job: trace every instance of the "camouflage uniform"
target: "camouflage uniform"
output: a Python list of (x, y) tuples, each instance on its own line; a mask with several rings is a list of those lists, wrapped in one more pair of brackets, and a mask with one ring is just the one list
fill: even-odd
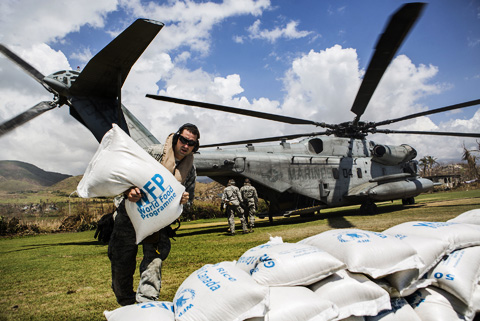
[(248, 210), (249, 225), (251, 233), (253, 230), (255, 219), (256, 210), (258, 207), (258, 197), (256, 189), (247, 180), (240, 190), (244, 203), (244, 207), (247, 212)]
[[(136, 259), (138, 248), (136, 241), (136, 236), (134, 228), (125, 210), (125, 199), (122, 198), (116, 212), (114, 227), (108, 247), (108, 256), (111, 262), (112, 282), (112, 288), (120, 305), (129, 305), (138, 302), (142, 302), (153, 301), (158, 299), (161, 286), (161, 269), (162, 263), (167, 257), (171, 248), (171, 243), (169, 237), (170, 227), (164, 228), (150, 236), (140, 243), (143, 245), (143, 259), (140, 265), (140, 280), (136, 294), (133, 290), (133, 277), (136, 267)], [(194, 196), (194, 192), (196, 177), (196, 171), (193, 165), (187, 176), (186, 180), (183, 184), (186, 188), (186, 192), (189, 192), (189, 202), (184, 206), (191, 206)], [(160, 162), (163, 156), (163, 145), (154, 145), (146, 149), (156, 160)]]
[(229, 182), (229, 184), (224, 190), (222, 198), (222, 203), (226, 205), (226, 212), (230, 229), (231, 235), (235, 234), (235, 213), (239, 216), (242, 226), (243, 232), (248, 233), (247, 225), (245, 221), (244, 212), (240, 205), (243, 201), (240, 191), (235, 185)]

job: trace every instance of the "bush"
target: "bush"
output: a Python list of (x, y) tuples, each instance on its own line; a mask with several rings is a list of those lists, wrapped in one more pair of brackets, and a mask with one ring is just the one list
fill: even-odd
[(190, 209), (184, 209), (184, 210), (180, 218), (181, 221), (189, 221), (201, 219), (209, 219), (223, 217), (224, 213), (220, 211), (220, 205), (218, 204), (207, 202), (196, 201)]
[(18, 218), (14, 217), (10, 219), (0, 216), (0, 236), (23, 235), (29, 235), (41, 233), (39, 228), (37, 224), (27, 224), (21, 223)]

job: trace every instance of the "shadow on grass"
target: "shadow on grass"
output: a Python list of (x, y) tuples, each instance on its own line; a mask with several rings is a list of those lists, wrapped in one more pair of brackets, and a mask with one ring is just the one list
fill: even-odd
[[(359, 208), (352, 208), (341, 210), (331, 210), (318, 214), (307, 216), (295, 216), (276, 219), (275, 218), (272, 224), (268, 219), (257, 219), (255, 223), (255, 229), (257, 230), (263, 227), (276, 226), (284, 225), (284, 226), (301, 224), (321, 220), (326, 220), (326, 224), (333, 229), (346, 228), (353, 228), (357, 227), (347, 218), (355, 216), (356, 217), (362, 216), (368, 218), (375, 219), (375, 216), (395, 212), (399, 212), (410, 209), (419, 209), (427, 206), (427, 204), (419, 203), (411, 205), (393, 204), (383, 204), (379, 203), (376, 214), (366, 215), (361, 215)], [(206, 227), (190, 228), (187, 230), (180, 231), (177, 235), (178, 238), (194, 235), (217, 234), (220, 236), (227, 236), (230, 234), (227, 232), (228, 226), (227, 220), (225, 217), (225, 225), (212, 227)], [(443, 205), (441, 206), (451, 207), (462, 206), (462, 204), (454, 204), (450, 205)], [(240, 233), (236, 230), (238, 235), (242, 233), (240, 228)], [(237, 228), (239, 227), (237, 222)]]
[(21, 252), (23, 251), (34, 250), (56, 246), (85, 246), (98, 245), (102, 245), (107, 246), (108, 244), (95, 240), (91, 241), (87, 242), (83, 241), (75, 242), (57, 243), (39, 244), (34, 244), (24, 245), (22, 248), (10, 251), (2, 252), (4, 253)]
[[(267, 217), (267, 219), (257, 219), (255, 222), (255, 231), (265, 227), (274, 226), (292, 226), (305, 223), (323, 220), (327, 220), (328, 225), (333, 228), (349, 228), (355, 226), (345, 217), (359, 215), (358, 210), (345, 210), (331, 213), (322, 213), (314, 215), (304, 216), (295, 216), (276, 219), (271, 224)], [(178, 232), (176, 237), (182, 237), (196, 235), (213, 234), (217, 234), (220, 236), (229, 236), (227, 219), (225, 217), (225, 225), (221, 226), (210, 227), (188, 228), (190, 229)], [(241, 235), (242, 233), (241, 227), (237, 225), (237, 235)]]

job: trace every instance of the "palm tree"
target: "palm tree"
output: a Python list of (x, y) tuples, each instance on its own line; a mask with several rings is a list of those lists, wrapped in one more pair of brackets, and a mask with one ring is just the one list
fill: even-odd
[(431, 176), (432, 174), (432, 169), (435, 164), (438, 164), (437, 159), (432, 156), (425, 156), (419, 160), (419, 165), (423, 167), (423, 176)]
[[(478, 159), (476, 155), (474, 155), (474, 152), (478, 152), (478, 150), (469, 150), (463, 145), (464, 152), (461, 159), (467, 161), (468, 168), (469, 170), (469, 174), (470, 178), (480, 178), (480, 176), (477, 167), (477, 159)], [(479, 150), (480, 148), (480, 143), (476, 142), (479, 144)]]
[(422, 168), (422, 173), (423, 175), (421, 176), (427, 176), (426, 171), (426, 169), (428, 165), (428, 161), (426, 156), (422, 158), (419, 161), (419, 166), (423, 167)]

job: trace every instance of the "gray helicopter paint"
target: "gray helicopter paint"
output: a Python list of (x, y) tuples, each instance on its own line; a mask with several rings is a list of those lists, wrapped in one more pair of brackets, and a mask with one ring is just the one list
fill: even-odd
[[(385, 148), (391, 152), (386, 154), (395, 165), (387, 165), (372, 161), (371, 148), (378, 145), (371, 141), (347, 138), (329, 137), (305, 139), (298, 143), (286, 144), (281, 144), (274, 146), (250, 146), (239, 148), (204, 150), (194, 156), (198, 175), (204, 175), (212, 178), (229, 175), (246, 177), (279, 193), (288, 192), (301, 194), (324, 203), (328, 206), (336, 206), (360, 202), (367, 198), (388, 198), (388, 193), (394, 194), (395, 188), (400, 188), (400, 195), (417, 195), (426, 188), (416, 189), (417, 184), (405, 180), (392, 184), (388, 181), (371, 181), (383, 177), (389, 177), (390, 181), (407, 177), (413, 179), (414, 173), (404, 174), (405, 166), (396, 164), (399, 159), (405, 160), (412, 156), (412, 148)], [(312, 143), (323, 143), (321, 152), (315, 152)], [(368, 192), (374, 188), (373, 193)], [(429, 184), (419, 184), (425, 186)]]

